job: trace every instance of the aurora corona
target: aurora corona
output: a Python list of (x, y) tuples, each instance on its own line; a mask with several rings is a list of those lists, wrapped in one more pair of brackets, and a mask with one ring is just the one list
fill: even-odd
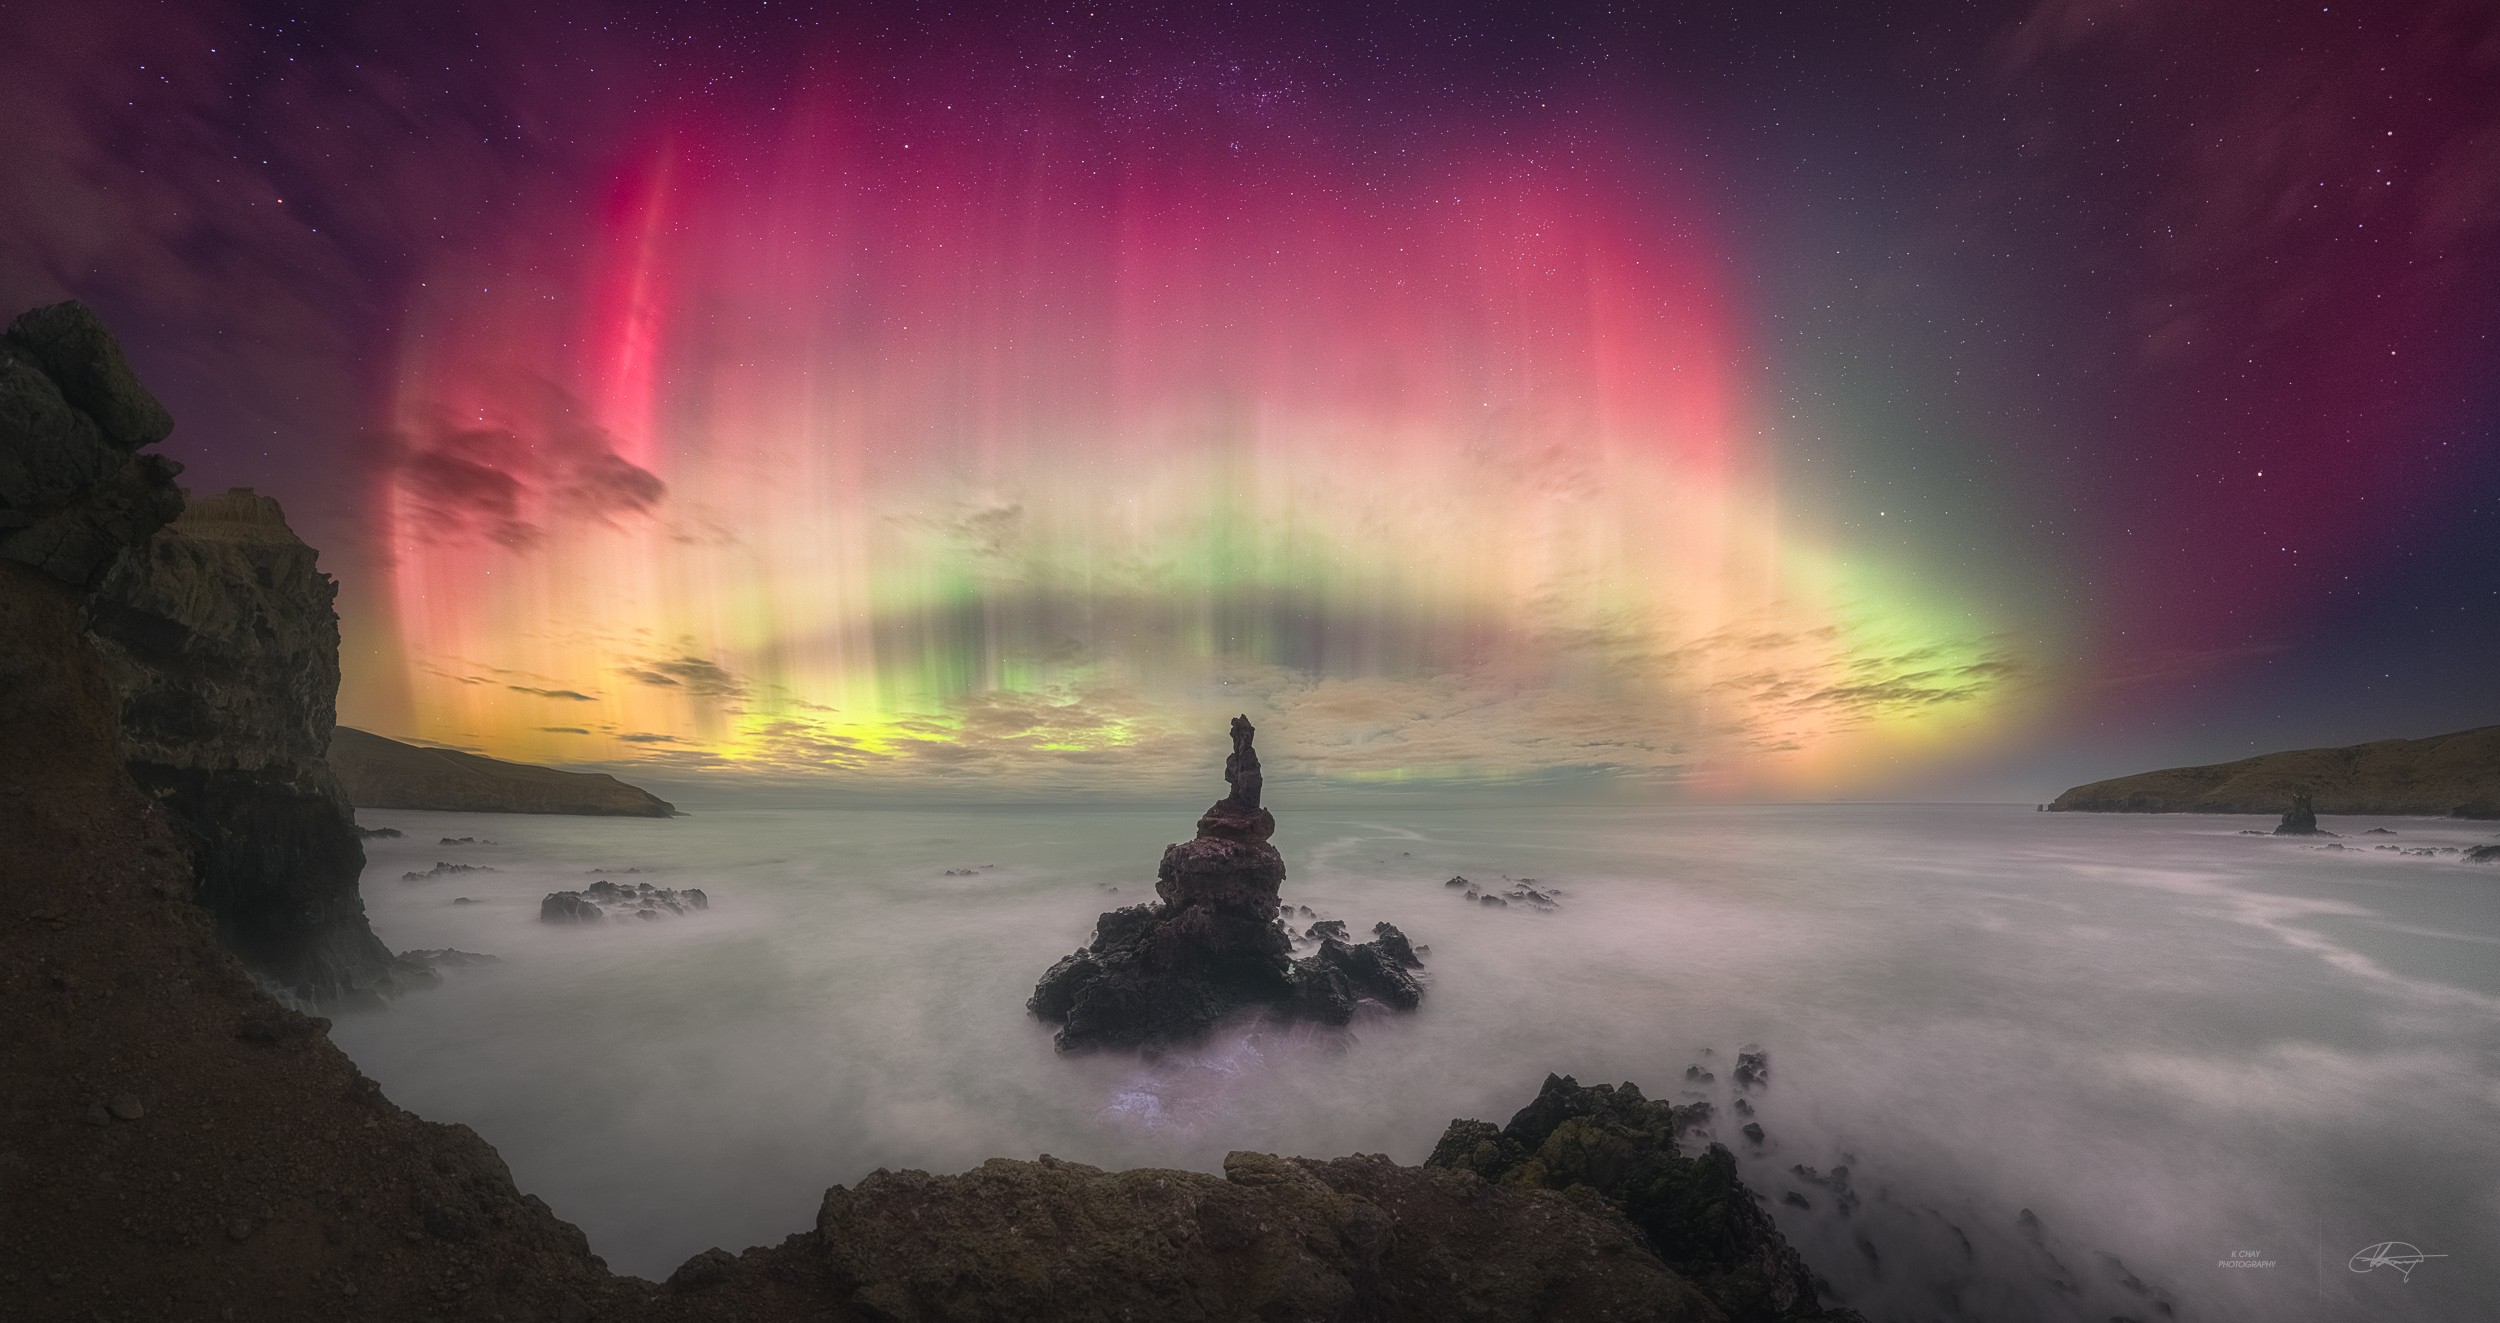
[(972, 131), (911, 132), (827, 91), (758, 126), (660, 126), (618, 167), (606, 206), (544, 227), (537, 247), (432, 272), (417, 293), (390, 408), (400, 441), (380, 501), (413, 734), (530, 761), (661, 761), (770, 774), (866, 773), (912, 785), (1026, 768), (1053, 785), (1141, 788), (1189, 767), (1187, 732), (1237, 710), (1272, 723), (1279, 764), (1350, 782), (1589, 773), (1731, 791), (1847, 784), (1853, 766), (2002, 717), (2020, 663), (1948, 588), (1858, 554), (1782, 499), (1744, 328), (1707, 198), (1677, 195), (1673, 168), (1600, 135), (1452, 143), (1383, 164), (1304, 132), (1241, 140), (1129, 136), (1044, 115)]

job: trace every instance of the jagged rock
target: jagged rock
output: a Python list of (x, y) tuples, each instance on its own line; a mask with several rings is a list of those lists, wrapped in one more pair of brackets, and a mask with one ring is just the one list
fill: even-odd
[(1398, 1010), (1414, 1010), (1419, 1004), (1423, 993), (1420, 986), (1406, 968), (1377, 942), (1354, 944), (1331, 938), (1324, 940), (1315, 958), (1320, 963), (1343, 973), (1350, 986), (1360, 995), (1374, 998)]
[(400, 953), (400, 959), (420, 962), (436, 968), (464, 968), (501, 963), (500, 958), (486, 954), (463, 951), (451, 948), (412, 950)]
[(160, 455), (135, 453), (170, 433), (171, 420), (130, 371), (117, 344), (89, 309), (74, 301), (25, 312), (0, 337), (0, 558), (31, 566), (72, 587), (87, 588), (128, 549), (140, 545), (182, 511), (182, 497), (174, 482), (182, 467)]
[[(2481, 845), (2463, 849), (2460, 859), (2465, 862), (2486, 863), (2500, 863), (2500, 845)], [(2406, 853), (2430, 853), (2427, 851), (2409, 851)]]
[(407, 882), (418, 882), (434, 880), (447, 876), (468, 874), (491, 873), (498, 871), (492, 867), (437, 861), (430, 870), (405, 872), (401, 880)]
[(1281, 856), (1270, 843), (1275, 820), (1259, 803), (1263, 777), (1254, 746), (1255, 729), (1245, 716), (1234, 718), (1225, 773), (1231, 792), (1201, 816), (1194, 839), (1167, 847), (1158, 870), (1158, 902), (1100, 914), (1091, 943), (1048, 969), (1026, 1005), (1034, 1016), (1060, 1025), (1055, 1041), (1061, 1050), (1190, 1041), (1236, 1011), (1260, 1006), (1281, 1017), (1344, 1025), (1365, 996), (1405, 1010), (1415, 1006), (1422, 992), (1402, 963), (1372, 943), (1348, 944), (1342, 921), (1321, 921), (1309, 930), (1322, 950), (1296, 961), (1278, 893), (1287, 873)]
[(1387, 921), (1376, 922), (1373, 930), (1377, 944), (1383, 953), (1405, 968), (1420, 968), (1422, 963), (1417, 951), (1403, 932)]
[(387, 827), (367, 828), (359, 826), (356, 830), (359, 839), (397, 839), (404, 835), (399, 829)]
[(700, 888), (672, 889), (655, 887), (648, 883), (622, 885), (602, 879), (579, 891), (562, 891), (549, 894), (542, 901), (541, 922), (591, 922), (607, 917), (631, 916), (648, 919), (683, 915), (708, 908), (708, 896)]
[(174, 428), (171, 416), (134, 375), (114, 337), (84, 304), (74, 300), (28, 311), (16, 319), (7, 330), (8, 348), (30, 357), (58, 387), (63, 398), (95, 421), (104, 440), (127, 453), (163, 441)]
[(1758, 1049), (1740, 1050), (1736, 1067), (1732, 1073), (1732, 1080), (1740, 1088), (1747, 1089), (1767, 1085), (1768, 1074), (1767, 1053)]
[(2284, 814), (2273, 835), (2332, 835), (2324, 832), (2318, 827), (2310, 793), (2304, 791), (2294, 792), (2290, 808)]
[(600, 906), (574, 891), (559, 891), (543, 898), (540, 918), (542, 922), (561, 923), (587, 923), (603, 921), (605, 915)]
[(1444, 884), (1446, 888), (1469, 888), (1473, 885), (1463, 876), (1453, 876)]
[(1697, 1157), (1684, 1157), (1675, 1141), (1686, 1123), (1672, 1104), (1647, 1100), (1635, 1085), (1581, 1087), (1571, 1077), (1548, 1076), (1538, 1097), (1499, 1130), (1483, 1121), (1453, 1120), (1426, 1163), (1473, 1172), (1501, 1187), (1559, 1190), (1585, 1185), (1623, 1213), (1661, 1259), (1701, 1290), (1731, 1323), (1855, 1319), (1853, 1311), (1822, 1309), (1807, 1267), (1738, 1177), (1731, 1151), (1714, 1143)]
[(1224, 1175), (1156, 1170), (1112, 1172), (1046, 1157), (1034, 1162), (994, 1159), (958, 1176), (882, 1171), (826, 1194), (814, 1232), (777, 1252), (794, 1280), (824, 1280), (857, 1317), (900, 1320), (981, 1319), (1563, 1319), (1700, 1323), (1716, 1317), (1709, 1302), (1645, 1251), (1638, 1233), (1604, 1203), (1526, 1187), (1492, 1188), (1465, 1173), (1397, 1165), (1377, 1156), (1318, 1161), (1235, 1151), (1224, 1160)]

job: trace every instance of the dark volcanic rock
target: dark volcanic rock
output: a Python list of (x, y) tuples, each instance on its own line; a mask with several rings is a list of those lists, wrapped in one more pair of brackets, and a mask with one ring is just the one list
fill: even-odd
[(171, 420), (130, 371), (112, 337), (84, 305), (73, 301), (33, 310), (19, 317), (0, 338), (0, 558), (29, 565), (72, 587), (88, 587), (128, 549), (139, 545), (181, 512), (183, 498), (173, 482), (181, 466), (159, 455), (136, 453), (170, 433)]
[(1635, 1085), (1581, 1087), (1570, 1077), (1548, 1076), (1540, 1095), (1499, 1130), (1484, 1121), (1453, 1120), (1426, 1164), (1475, 1172), (1500, 1187), (1559, 1190), (1586, 1185), (1623, 1213), (1661, 1259), (1696, 1286), (1733, 1323), (1857, 1319), (1854, 1311), (1820, 1308), (1809, 1270), (1739, 1179), (1730, 1150), (1714, 1143), (1696, 1158), (1681, 1155), (1676, 1134), (1690, 1124), (1683, 1108), (1644, 1098)]
[(2449, 815), (2474, 818), (2500, 818), (2500, 725), (2414, 740), (2384, 740), (2355, 746), (2278, 752), (2216, 765), (2164, 769), (2092, 783), (2068, 790), (2048, 806), (2053, 811), (2241, 813), (2278, 814), (2294, 792), (2312, 792), (2316, 811), (2336, 815)]
[(331, 739), (329, 756), (353, 805), (362, 808), (654, 817), (673, 816), (672, 804), (604, 773), (569, 772), (488, 758), (455, 750), (414, 746), (352, 728), (338, 727)]
[(216, 916), (221, 937), (257, 971), (306, 1001), (325, 1003), (391, 991), (394, 969), (390, 953), (370, 931), (356, 886), (365, 860), (350, 808), (324, 757), (339, 674), (336, 584), (316, 567), (316, 553), (293, 535), (276, 501), (241, 489), (189, 500), (180, 517), (110, 567), (90, 597), (89, 620), (122, 701), (123, 754), (135, 778), (166, 806), (195, 864), (200, 902)]
[(794, 1238), (778, 1254), (793, 1279), (826, 1281), (855, 1317), (891, 1320), (1457, 1320), (1715, 1320), (1710, 1303), (1644, 1251), (1639, 1234), (1605, 1205), (1535, 1188), (1494, 1188), (1466, 1173), (1399, 1166), (1377, 1156), (1318, 1161), (1235, 1151), (1225, 1159), (1223, 1176), (1166, 1170), (1109, 1171), (1045, 1157), (1035, 1163), (994, 1159), (957, 1177), (882, 1171), (826, 1194), (813, 1236)]
[(1054, 964), (1042, 977), (1027, 1005), (1033, 1015), (1062, 1025), (1055, 1039), (1062, 1050), (1190, 1041), (1244, 1007), (1266, 1007), (1281, 1016), (1343, 1025), (1367, 996), (1399, 1009), (1413, 1009), (1422, 991), (1399, 958), (1374, 943), (1349, 944), (1339, 920), (1312, 925), (1322, 950), (1298, 962), (1291, 957), (1293, 939), (1282, 922), (1279, 889), (1287, 876), (1283, 859), (1271, 844), (1274, 817), (1259, 804), (1262, 776), (1247, 717), (1234, 718), (1225, 770), (1232, 791), (1202, 816), (1194, 839), (1168, 847), (1158, 868), (1158, 902), (1101, 914), (1091, 944)]
[(547, 895), (542, 902), (541, 918), (542, 922), (594, 922), (606, 917), (654, 918), (683, 915), (708, 908), (708, 896), (700, 888), (672, 889), (655, 887), (648, 883), (620, 884), (602, 879), (579, 891), (561, 891)]
[(2280, 823), (2274, 830), (2273, 835), (2325, 835), (2318, 826), (2310, 794), (2305, 791), (2294, 792), (2290, 807), (2284, 813)]

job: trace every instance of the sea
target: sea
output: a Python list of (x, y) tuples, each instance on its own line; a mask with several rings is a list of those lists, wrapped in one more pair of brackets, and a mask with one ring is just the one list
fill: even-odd
[[(337, 1023), (332, 1036), (402, 1106), (474, 1129), (617, 1270), (657, 1279), (703, 1248), (771, 1244), (811, 1226), (824, 1190), (881, 1168), (960, 1172), (994, 1156), (1218, 1171), (1228, 1150), (1421, 1161), (1452, 1118), (1509, 1119), (1552, 1073), (1714, 1106), (1707, 1137), (1733, 1150), (1746, 1180), (1838, 1301), (1880, 1320), (2500, 1320), (2500, 867), (2460, 861), (2500, 823), (2330, 817), (2337, 839), (2274, 838), (2253, 817), (2049, 814), (2024, 805), (1340, 808), (1275, 804), (1294, 927), (1340, 918), (1360, 939), (1385, 920), (1427, 949), (1420, 1011), (1366, 1010), (1346, 1032), (1235, 1027), (1186, 1052), (1063, 1056), (1023, 1005), (1040, 973), (1086, 940), (1097, 912), (1150, 899), (1158, 856), (1192, 831), (1196, 805), (764, 808), (694, 801), (688, 816), (657, 820), (363, 810), (359, 821), (405, 834), (369, 842), (363, 893), (375, 930), (395, 949), (450, 948), (496, 957)], [(705, 891), (709, 907), (681, 916), (564, 926), (540, 921), (542, 898), (601, 879)], [(1449, 879), (1495, 895), (1532, 885), (1555, 903), (1486, 906)], [(1768, 1077), (1744, 1088), (1733, 1070), (1740, 1051), (1764, 1053)]]

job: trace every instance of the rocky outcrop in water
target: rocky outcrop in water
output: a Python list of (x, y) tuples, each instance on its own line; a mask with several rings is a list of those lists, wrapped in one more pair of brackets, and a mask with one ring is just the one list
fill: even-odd
[(173, 420), (132, 373), (115, 341), (86, 305), (72, 301), (26, 312), (0, 336), (0, 558), (33, 567), (70, 587), (87, 588), (127, 549), (139, 545), (181, 512), (182, 498), (174, 482), (182, 467), (160, 455), (139, 453), (170, 435)]
[(2315, 812), (2333, 815), (2443, 815), (2500, 819), (2500, 726), (2489, 726), (2415, 740), (2385, 740), (2349, 747), (2308, 749), (2267, 754), (2223, 764), (2165, 769), (2091, 783), (2068, 790), (2048, 806), (2051, 811), (2232, 813), (2277, 814), (2298, 791), (2313, 794)]
[(1286, 864), (1269, 840), (1276, 828), (1272, 814), (1260, 804), (1263, 776), (1254, 747), (1255, 729), (1245, 716), (1233, 719), (1225, 771), (1231, 792), (1202, 815), (1194, 839), (1168, 847), (1158, 870), (1158, 903), (1113, 910), (1099, 916), (1092, 941), (1045, 972), (1027, 1006), (1033, 1015), (1062, 1026), (1055, 1039), (1062, 1050), (1188, 1042), (1239, 1010), (1263, 1006), (1281, 1018), (1345, 1025), (1366, 997), (1400, 1010), (1415, 1008), (1423, 993), (1409, 970), (1414, 953), (1401, 936), (1393, 953), (1378, 941), (1356, 945), (1314, 928), (1321, 949), (1297, 961), (1278, 907)]
[(669, 817), (677, 810), (668, 802), (604, 773), (571, 772), (499, 760), (454, 750), (411, 745), (352, 728), (338, 727), (331, 740), (329, 756), (352, 804), (358, 808), (610, 816)]
[(2285, 810), (2279, 823), (2272, 834), (2279, 836), (2306, 836), (2329, 835), (2319, 827), (2311, 795), (2304, 790), (2293, 794), (2289, 809)]
[(1738, 1177), (1732, 1152), (1715, 1143), (1693, 1158), (1680, 1153), (1678, 1134), (1707, 1117), (1707, 1104), (1686, 1108), (1645, 1098), (1635, 1084), (1580, 1086), (1569, 1076), (1548, 1076), (1538, 1097), (1502, 1127), (1471, 1119), (1451, 1122), (1426, 1165), (1472, 1172), (1501, 1188), (1565, 1191), (1584, 1186), (1638, 1228), (1650, 1250), (1703, 1293), (1730, 1323), (1792, 1323), (1799, 1320), (1856, 1321), (1856, 1312), (1820, 1306), (1810, 1271)]
[(708, 895), (698, 887), (679, 890), (655, 887), (648, 883), (620, 884), (603, 879), (579, 891), (558, 891), (543, 898), (540, 921), (555, 923), (597, 923), (609, 917), (651, 919), (682, 916), (708, 908)]

